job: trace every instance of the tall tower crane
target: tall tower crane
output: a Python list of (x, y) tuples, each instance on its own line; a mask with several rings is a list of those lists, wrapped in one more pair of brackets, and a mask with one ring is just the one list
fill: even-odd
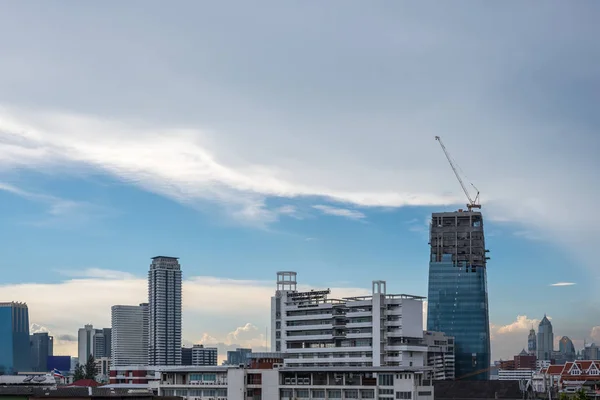
[(473, 208), (480, 209), (482, 208), (479, 202), (479, 192), (477, 188), (471, 183), (470, 183), (472, 187), (477, 191), (476, 195), (474, 199), (472, 198), (456, 168), (455, 164), (449, 154), (440, 137), (435, 135), (435, 138), (439, 143), (451, 167), (463, 190), (469, 202), (466, 206), (470, 212)]

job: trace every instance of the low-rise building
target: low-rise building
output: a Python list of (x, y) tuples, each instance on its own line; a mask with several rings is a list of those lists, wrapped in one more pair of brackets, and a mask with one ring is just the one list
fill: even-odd
[(440, 332), (424, 331), (424, 343), (427, 347), (427, 366), (432, 368), (432, 372), (431, 372), (433, 380), (454, 380), (455, 375), (454, 338), (445, 335), (444, 333)]
[(112, 385), (147, 385), (151, 384), (157, 380), (156, 373), (156, 367), (152, 366), (139, 365), (123, 366), (116, 366), (112, 365), (110, 372), (109, 383)]
[(243, 368), (232, 366), (194, 367), (163, 367), (158, 372), (158, 394), (168, 396), (180, 396), (187, 400), (249, 400), (289, 400), (294, 399), (319, 400), (332, 399), (433, 400), (434, 396), (432, 382), (423, 378), (425, 370), (421, 367), (288, 367), (273, 362), (273, 368)]
[(504, 381), (511, 380), (517, 380), (519, 381), (524, 380), (526, 381), (531, 379), (533, 375), (536, 371), (532, 369), (516, 368), (512, 369), (498, 369), (498, 380)]
[(551, 389), (556, 392), (569, 393), (575, 392), (581, 388), (588, 392), (595, 393), (596, 387), (600, 386), (600, 361), (590, 360), (584, 361), (567, 362), (565, 365), (551, 365), (546, 368), (542, 368), (538, 373), (534, 374), (533, 379), (537, 384), (534, 389), (540, 392), (545, 392)]
[(216, 366), (218, 362), (217, 359), (218, 348), (213, 348), (205, 347), (202, 345), (193, 345), (192, 350), (192, 365), (197, 366)]

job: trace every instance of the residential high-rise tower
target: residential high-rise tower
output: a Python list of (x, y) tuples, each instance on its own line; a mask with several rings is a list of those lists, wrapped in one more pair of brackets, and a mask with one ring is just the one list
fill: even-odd
[(455, 338), (455, 375), (457, 379), (488, 380), (490, 363), (490, 341), (486, 265), (487, 260), (484, 236), (483, 219), (481, 212), (460, 210), (456, 212), (433, 213), (430, 231), (430, 243), (431, 247), (429, 273), (427, 330), (438, 331)]
[(11, 302), (0, 303), (0, 374), (12, 374), (20, 372), (29, 372), (31, 368), (30, 342), (29, 327), (28, 308), (25, 303)]
[(178, 258), (173, 257), (157, 256), (152, 259), (148, 276), (149, 310), (149, 355), (148, 359), (149, 365), (181, 365), (182, 319), (182, 275)]
[(135, 365), (144, 366), (148, 365), (148, 333), (149, 329), (148, 308), (148, 303), (143, 303), (138, 306), (124, 305), (116, 305), (111, 307), (112, 337), (112, 356), (111, 365), (116, 366), (126, 366)]

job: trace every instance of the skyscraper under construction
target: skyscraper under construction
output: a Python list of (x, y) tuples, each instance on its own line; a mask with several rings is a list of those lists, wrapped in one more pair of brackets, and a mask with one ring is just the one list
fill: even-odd
[(457, 379), (484, 380), (489, 379), (490, 360), (490, 341), (486, 265), (487, 260), (484, 236), (483, 218), (481, 213), (470, 209), (466, 211), (432, 213), (430, 233), (430, 247), (427, 329), (433, 331), (440, 331), (455, 338), (455, 374)]

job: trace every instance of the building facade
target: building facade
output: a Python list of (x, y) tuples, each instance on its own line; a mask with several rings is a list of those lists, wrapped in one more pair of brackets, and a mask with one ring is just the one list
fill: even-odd
[(29, 326), (28, 308), (25, 303), (13, 302), (0, 303), (0, 374), (14, 374), (20, 372), (29, 372), (31, 369), (31, 360)]
[(181, 352), (182, 356), (182, 360), (181, 365), (191, 366), (192, 365), (192, 348), (186, 347), (182, 347)]
[(458, 212), (433, 213), (430, 232), (430, 242), (431, 250), (429, 270), (427, 330), (442, 332), (455, 338), (456, 379), (488, 380), (491, 357), (486, 266), (487, 262), (484, 234), (483, 218), (480, 212), (458, 210)]
[(399, 294), (386, 294), (386, 281), (372, 281), (372, 295), (340, 299), (329, 299), (330, 290), (303, 292), (295, 291), (295, 274), (286, 271), (277, 273), (277, 290), (271, 301), (271, 326), (275, 335), (272, 342), (273, 349), (285, 354), (284, 361), (285, 367), (353, 367), (388, 366), (423, 367), (426, 362), (427, 346), (423, 344), (423, 308), (422, 297)]
[(537, 346), (537, 360), (551, 360), (553, 356), (553, 345), (554, 341), (553, 328), (551, 323), (548, 319), (545, 314), (538, 327)]
[(585, 344), (582, 352), (582, 356), (584, 360), (600, 360), (600, 347), (599, 347), (594, 343), (590, 343), (592, 344)]
[(575, 348), (571, 339), (564, 335), (559, 342), (559, 355), (562, 363), (570, 362), (571, 361), (575, 361), (577, 354)]
[(192, 349), (192, 365), (197, 366), (216, 366), (218, 361), (217, 359), (218, 349), (216, 348), (208, 348), (201, 345), (193, 345)]
[(257, 359), (256, 367), (242, 368), (231, 366), (205, 367), (182, 367), (162, 368), (157, 372), (158, 394), (162, 396), (181, 396), (185, 400), (283, 400), (368, 399), (391, 400), (401, 399), (408, 400), (434, 400), (434, 389), (430, 381), (423, 379), (424, 369), (396, 367), (361, 367), (289, 368), (275, 364), (271, 367)]
[(436, 381), (439, 380), (454, 380), (455, 374), (454, 338), (446, 336), (443, 332), (436, 332), (426, 331), (424, 334), (424, 343), (427, 347), (427, 356), (426, 365), (432, 369), (432, 379)]
[(53, 337), (49, 336), (47, 332), (39, 332), (30, 336), (31, 364), (31, 372), (47, 372), (51, 370), (48, 367), (48, 358), (53, 355)]
[(78, 330), (78, 362), (82, 365), (86, 364), (90, 355), (95, 358), (110, 357), (111, 351), (111, 340), (112, 336), (110, 328), (99, 329), (95, 329), (92, 324), (88, 324)]
[(149, 312), (147, 303), (143, 303), (138, 306), (122, 305), (116, 305), (111, 308), (112, 340), (112, 358), (111, 365), (115, 366), (138, 365), (143, 366), (148, 365)]
[(227, 357), (225, 363), (227, 365), (237, 366), (241, 365), (245, 365), (249, 364), (251, 353), (252, 355), (252, 349), (246, 348), (238, 348), (232, 351), (227, 351)]
[(182, 324), (181, 320), (182, 310), (182, 277), (181, 268), (177, 258), (159, 256), (152, 259), (148, 276), (149, 310), (149, 349), (148, 364), (153, 365), (181, 365)]

